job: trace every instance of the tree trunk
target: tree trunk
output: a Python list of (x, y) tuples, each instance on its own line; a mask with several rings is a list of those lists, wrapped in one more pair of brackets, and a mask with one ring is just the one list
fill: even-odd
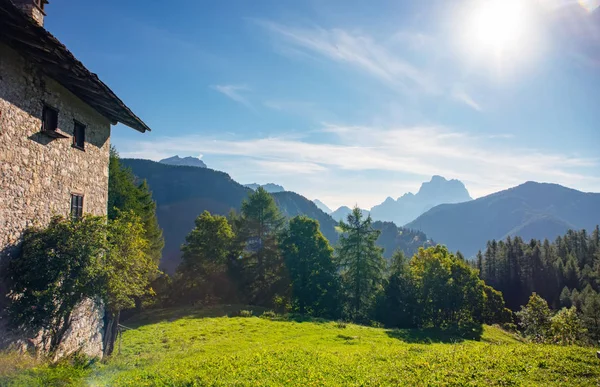
[(113, 354), (114, 349), (114, 345), (116, 341), (118, 334), (118, 328), (120, 316), (120, 310), (115, 313), (107, 312), (108, 316), (108, 321), (105, 332), (104, 343), (104, 357), (107, 357)]

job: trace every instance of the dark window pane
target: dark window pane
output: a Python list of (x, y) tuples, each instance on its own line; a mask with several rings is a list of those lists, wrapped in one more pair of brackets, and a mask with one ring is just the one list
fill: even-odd
[(71, 197), (71, 217), (75, 220), (80, 219), (83, 215), (83, 196), (81, 195), (72, 194)]
[(76, 122), (74, 128), (73, 145), (81, 149), (84, 149), (85, 141), (85, 131), (86, 127), (85, 126), (81, 124)]
[(43, 118), (42, 116), (43, 128), (41, 128), (45, 131), (54, 131), (57, 129), (58, 121), (58, 111), (48, 106), (44, 106), (43, 111)]

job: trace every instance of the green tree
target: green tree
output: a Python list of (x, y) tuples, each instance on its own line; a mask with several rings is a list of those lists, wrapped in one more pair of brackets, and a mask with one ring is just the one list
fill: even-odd
[(195, 221), (195, 227), (186, 237), (186, 241), (182, 248), (182, 261), (178, 268), (178, 275), (185, 292), (187, 298), (191, 297), (196, 300), (202, 299), (210, 301), (224, 297), (229, 289), (227, 278), (229, 252), (235, 236), (226, 218), (218, 215), (211, 215), (208, 211), (204, 211)]
[(560, 304), (562, 307), (569, 308), (571, 307), (573, 303), (572, 304), (571, 294), (570, 290), (565, 286), (561, 292), (559, 299), (560, 300)]
[(421, 248), (410, 262), (411, 275), (416, 289), (420, 312), (419, 321), (420, 325), (425, 327), (454, 328), (462, 329), (471, 327), (475, 324), (481, 324), (483, 317), (485, 304), (484, 283), (477, 277), (477, 271), (471, 268), (466, 262), (450, 253), (445, 246), (439, 245), (425, 249)]
[(383, 299), (380, 305), (378, 305), (378, 319), (383, 322), (386, 326), (401, 328), (411, 328), (415, 326), (417, 322), (415, 320), (419, 306), (417, 303), (415, 289), (410, 272), (409, 261), (401, 251), (396, 251), (392, 257), (391, 261), (390, 274), (385, 286)]
[(521, 311), (516, 313), (519, 321), (519, 326), (523, 329), (526, 336), (537, 342), (544, 342), (549, 336), (551, 325), (551, 313), (548, 304), (545, 300), (535, 293), (533, 293), (530, 297), (527, 305), (521, 307)]
[(600, 294), (594, 292), (594, 294), (587, 295), (585, 299), (581, 308), (583, 324), (587, 330), (589, 337), (594, 344), (600, 342)]
[(581, 339), (585, 333), (585, 330), (574, 306), (570, 308), (563, 308), (550, 319), (550, 323), (551, 339), (553, 343), (564, 345), (573, 345)]
[(512, 312), (510, 309), (506, 308), (502, 293), (488, 285), (483, 284), (483, 288), (485, 297), (485, 302), (483, 318), (483, 322), (487, 324), (499, 324), (512, 323), (513, 319)]
[(116, 218), (108, 222), (107, 251), (103, 264), (104, 278), (104, 294), (106, 309), (109, 319), (105, 330), (104, 343), (104, 352), (106, 356), (112, 354), (114, 348), (121, 311), (135, 306), (135, 301), (148, 292), (150, 279), (155, 277), (159, 272), (156, 262), (146, 253), (148, 242), (145, 237), (145, 231), (141, 219), (131, 211), (117, 212)]
[(157, 265), (159, 263), (164, 245), (164, 239), (156, 217), (156, 203), (153, 201), (151, 191), (145, 180), (138, 184), (135, 177), (130, 169), (126, 168), (121, 165), (117, 151), (112, 146), (110, 150), (109, 169), (109, 185), (108, 208), (108, 217), (110, 220), (114, 219), (119, 215), (119, 211), (132, 211), (140, 218), (144, 228), (144, 237), (147, 241), (145, 252)]
[(281, 249), (289, 275), (292, 288), (292, 305), (300, 313), (333, 318), (337, 316), (338, 292), (338, 281), (336, 269), (333, 259), (333, 250), (319, 229), (319, 225), (317, 221), (304, 216), (298, 216), (291, 219), (281, 242)]
[(379, 236), (379, 231), (373, 229), (370, 214), (364, 221), (361, 209), (356, 206), (347, 218), (347, 222), (340, 221), (339, 227), (342, 232), (339, 242), (337, 252), (338, 263), (341, 270), (343, 284), (347, 299), (347, 311), (350, 318), (359, 321), (367, 321), (377, 295), (382, 288), (382, 281), (386, 263), (383, 257), (383, 250), (375, 245), (376, 241)]
[(254, 191), (242, 204), (237, 236), (244, 245), (243, 258), (243, 267), (249, 302), (257, 305), (272, 306), (276, 297), (286, 297), (290, 286), (286, 278), (284, 264), (279, 247), (279, 238), (284, 226), (285, 220), (276, 205), (271, 195), (261, 187)]
[(7, 281), (9, 285), (11, 302), (8, 311), (14, 325), (19, 329), (30, 330), (36, 333), (42, 330), (44, 340), (51, 355), (58, 349), (66, 333), (72, 325), (72, 314), (77, 305), (87, 299), (93, 299), (104, 292), (103, 257), (106, 250), (106, 226), (105, 219), (101, 217), (84, 216), (81, 220), (66, 219), (62, 217), (54, 217), (46, 228), (30, 228), (24, 232), (21, 255), (9, 261), (6, 270)]

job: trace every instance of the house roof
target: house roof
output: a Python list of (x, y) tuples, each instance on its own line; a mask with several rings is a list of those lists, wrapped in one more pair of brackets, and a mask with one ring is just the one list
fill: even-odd
[(37, 64), (44, 73), (58, 82), (105, 117), (110, 120), (112, 124), (121, 123), (141, 132), (150, 131), (149, 127), (126, 106), (109, 87), (100, 80), (97, 75), (91, 72), (57, 39), (32, 19), (21, 11), (9, 0), (0, 0), (0, 40), (23, 55), (27, 59)]

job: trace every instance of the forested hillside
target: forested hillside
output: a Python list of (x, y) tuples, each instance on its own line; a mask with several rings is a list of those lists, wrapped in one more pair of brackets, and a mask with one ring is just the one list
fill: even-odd
[(130, 159), (121, 159), (124, 166), (131, 168), (136, 177), (147, 180), (157, 205), (157, 215), (165, 240), (161, 268), (172, 273), (179, 263), (181, 254), (180, 247), (185, 242), (185, 237), (194, 226), (194, 221), (198, 215), (207, 210), (214, 214), (227, 215), (232, 209), (239, 210), (243, 199), (247, 197), (251, 190), (237, 183), (226, 173), (217, 171), (211, 169), (186, 166), (173, 166), (159, 163), (148, 160)]
[(448, 246), (452, 250), (460, 250), (466, 257), (473, 257), (479, 249), (485, 248), (486, 241), (504, 239), (509, 236), (519, 236), (525, 240), (536, 239), (553, 239), (571, 229), (583, 229), (592, 230), (600, 221), (600, 193), (585, 193), (554, 184), (528, 182), (516, 187), (489, 195), (470, 202), (451, 204), (444, 204), (433, 208), (410, 223), (406, 227), (423, 231), (429, 237)]
[[(181, 253), (180, 248), (186, 236), (194, 226), (194, 220), (204, 211), (220, 215), (228, 215), (231, 210), (239, 211), (242, 202), (252, 190), (236, 182), (226, 173), (206, 168), (168, 165), (147, 160), (133, 159), (122, 159), (122, 164), (131, 169), (135, 176), (147, 181), (157, 205), (157, 217), (165, 239), (161, 268), (172, 274), (180, 261)], [(321, 231), (331, 244), (336, 245), (338, 238), (337, 221), (322, 211), (310, 200), (294, 192), (277, 192), (271, 194), (283, 215), (289, 218), (302, 214), (319, 222)], [(391, 223), (374, 222), (374, 227), (383, 231), (376, 244), (384, 248), (384, 255), (387, 259), (398, 249), (410, 256), (416, 252), (419, 247), (430, 245), (423, 233), (397, 227)]]
[(289, 192), (279, 192), (271, 194), (280, 210), (285, 216), (289, 218), (300, 215), (304, 215), (319, 222), (321, 231), (331, 244), (335, 244), (339, 238), (338, 233), (336, 230), (337, 222), (333, 220), (333, 218), (318, 208), (315, 203), (296, 193), (287, 191)]

